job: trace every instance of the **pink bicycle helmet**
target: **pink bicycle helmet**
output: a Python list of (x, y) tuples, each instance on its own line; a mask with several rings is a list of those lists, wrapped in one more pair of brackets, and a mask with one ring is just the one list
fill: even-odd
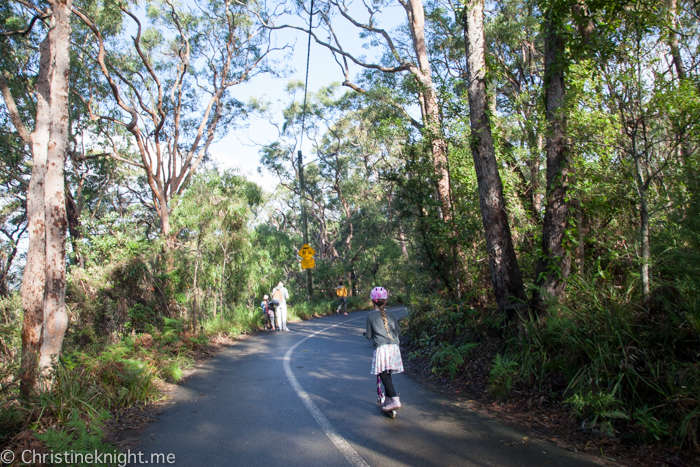
[(370, 296), (371, 300), (386, 300), (388, 297), (388, 291), (382, 287), (376, 287), (371, 290)]

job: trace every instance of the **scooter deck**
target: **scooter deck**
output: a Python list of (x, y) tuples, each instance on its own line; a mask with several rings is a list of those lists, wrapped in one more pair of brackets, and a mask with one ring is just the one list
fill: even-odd
[(383, 401), (380, 400), (382, 399), (378, 399), (378, 406), (381, 412), (388, 417), (393, 419), (396, 418), (397, 412), (396, 410), (387, 411), (383, 411), (381, 408)]
[(397, 414), (396, 410), (392, 410), (390, 411), (382, 411), (383, 414), (390, 418), (395, 419)]

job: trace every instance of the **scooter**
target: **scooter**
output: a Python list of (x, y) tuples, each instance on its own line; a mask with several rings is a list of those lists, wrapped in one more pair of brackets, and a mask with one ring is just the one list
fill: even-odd
[[(396, 418), (396, 410), (386, 411), (381, 410), (386, 398), (382, 386), (381, 379), (379, 375), (377, 375), (377, 398), (378, 406), (382, 412), (384, 414), (392, 419)], [(366, 332), (363, 332), (362, 335), (366, 337)]]
[[(382, 388), (381, 380), (379, 375), (377, 375), (377, 392), (378, 406), (381, 410), (384, 403), (386, 398), (384, 392)], [(396, 418), (397, 410), (386, 411), (382, 411), (385, 415), (393, 419)]]

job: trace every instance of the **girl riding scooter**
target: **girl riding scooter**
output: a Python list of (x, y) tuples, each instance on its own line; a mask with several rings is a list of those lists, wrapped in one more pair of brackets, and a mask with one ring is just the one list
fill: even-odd
[(376, 309), (367, 315), (366, 332), (366, 338), (372, 340), (375, 348), (370, 374), (379, 375), (387, 396), (385, 403), (381, 408), (383, 412), (390, 412), (394, 410), (400, 410), (402, 406), (399, 397), (394, 388), (392, 380), (392, 373), (400, 373), (404, 371), (399, 345), (400, 330), (398, 321), (392, 312), (384, 310), (389, 293), (382, 287), (374, 287), (370, 293), (370, 297)]

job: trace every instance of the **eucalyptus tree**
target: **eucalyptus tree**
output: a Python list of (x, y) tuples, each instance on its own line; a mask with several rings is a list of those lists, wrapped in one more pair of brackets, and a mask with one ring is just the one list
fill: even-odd
[(243, 117), (242, 105), (233, 94), (234, 87), (261, 73), (273, 72), (268, 59), (274, 50), (269, 31), (244, 7), (229, 0), (205, 2), (195, 2), (182, 7), (167, 1), (148, 5), (146, 23), (124, 3), (117, 8), (133, 26), (134, 34), (128, 40), (103, 23), (104, 10), (74, 8), (74, 12), (92, 32), (86, 39), (87, 56), (94, 64), (109, 90), (111, 100), (99, 102), (99, 96), (92, 94), (84, 97), (92, 119), (106, 121), (129, 132), (136, 154), (125, 154), (116, 147), (106, 148), (111, 158), (144, 170), (151, 193), (150, 207), (158, 214), (162, 237), (172, 240), (170, 216), (174, 197), (182, 193), (194, 173), (207, 156), (211, 144)]
[(545, 111), (545, 117), (547, 124), (545, 150), (547, 163), (545, 193), (545, 210), (542, 235), (542, 253), (537, 265), (533, 300), (536, 307), (542, 309), (546, 300), (562, 298), (565, 290), (565, 282), (570, 272), (571, 258), (563, 243), (569, 208), (567, 193), (570, 171), (570, 155), (566, 137), (566, 114), (565, 109), (566, 89), (565, 74), (567, 66), (567, 35), (566, 27), (573, 2), (566, 0), (550, 2), (540, 2), (543, 13), (544, 46), (544, 75), (543, 80)]
[[(306, 27), (289, 24), (277, 24), (272, 21), (266, 22), (271, 29), (291, 28), (308, 33), (316, 42), (331, 51), (344, 79), (342, 84), (358, 92), (366, 92), (363, 88), (352, 82), (350, 62), (368, 71), (392, 74), (407, 72), (414, 82), (413, 91), (416, 98), (411, 104), (420, 108), (422, 123), (410, 117), (409, 109), (395, 105), (396, 110), (411, 121), (425, 136), (429, 144), (436, 177), (436, 191), (441, 207), (440, 212), (443, 219), (451, 220), (453, 210), (451, 205), (449, 167), (447, 156), (447, 142), (442, 127), (440, 106), (434, 83), (428, 43), (426, 37), (426, 23), (424, 6), (422, 0), (404, 0), (363, 3), (340, 0), (327, 0), (314, 3), (314, 10), (310, 11), (305, 4), (297, 4), (289, 9), (299, 15), (316, 16), (319, 22), (315, 27), (308, 23)], [(351, 27), (362, 39), (369, 39), (367, 46), (382, 50), (376, 59), (370, 59), (353, 51), (353, 39), (343, 38), (338, 29)], [(381, 27), (379, 23), (391, 17), (393, 8), (401, 8), (406, 17), (404, 27), (391, 31)]]
[(484, 16), (484, 0), (467, 1), (462, 12), (466, 50), (468, 94), (471, 133), (470, 142), (479, 189), (480, 206), (485, 233), (491, 273), (491, 280), (499, 309), (506, 312), (509, 320), (516, 319), (516, 307), (525, 306), (526, 298), (521, 273), (513, 244), (501, 179), (497, 163), (488, 110)]
[(572, 62), (587, 57), (605, 57), (609, 49), (608, 34), (618, 24), (616, 15), (628, 2), (611, 1), (591, 2), (568, 0), (537, 1), (543, 18), (544, 60), (543, 81), (546, 130), (545, 146), (546, 160), (545, 208), (542, 230), (541, 252), (535, 272), (533, 303), (538, 310), (544, 311), (547, 301), (561, 299), (564, 295), (571, 268), (571, 255), (564, 243), (570, 207), (570, 190), (572, 158), (567, 132), (567, 88), (567, 73)]
[[(66, 280), (65, 249), (66, 216), (64, 197), (64, 164), (69, 144), (68, 100), (70, 81), (70, 44), (71, 28), (70, 19), (72, 0), (58, 2), (50, 0), (46, 3), (19, 2), (15, 4), (14, 17), (8, 23), (17, 27), (14, 31), (3, 31), (3, 41), (10, 41), (14, 35), (27, 36), (30, 40), (2, 45), (7, 50), (30, 48), (3, 55), (3, 59), (16, 66), (29, 65), (13, 71), (33, 83), (31, 90), (25, 94), (32, 100), (24, 107), (25, 102), (13, 94), (12, 78), (8, 79), (8, 67), (4, 65), (0, 78), (0, 88), (8, 117), (22, 142), (32, 154), (32, 172), (27, 191), (27, 215), (29, 243), (22, 283), (22, 304), (24, 312), (22, 339), (21, 390), (26, 396), (39, 386), (39, 373), (45, 373), (45, 383), (51, 384), (50, 369), (60, 352), (68, 320), (65, 308), (65, 284)], [(43, 32), (35, 32), (35, 27)], [(32, 52), (38, 49), (38, 55)]]

